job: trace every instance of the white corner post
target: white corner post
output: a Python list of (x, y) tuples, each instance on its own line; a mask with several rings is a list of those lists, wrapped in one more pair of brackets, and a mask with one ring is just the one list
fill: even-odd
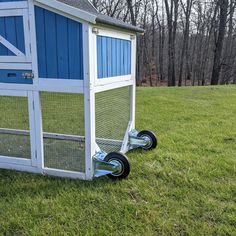
[(135, 129), (135, 121), (136, 103), (136, 61), (137, 43), (137, 37), (138, 36), (134, 35), (130, 37), (132, 38), (131, 45), (131, 74), (133, 82), (133, 83), (131, 91), (131, 129)]
[(93, 34), (92, 30), (92, 26), (87, 23), (83, 23), (83, 41), (84, 75), (84, 101), (85, 123), (85, 158), (86, 176), (86, 180), (92, 180), (94, 176), (94, 170), (93, 157), (95, 154), (96, 148), (95, 125), (95, 94), (94, 83), (96, 75), (95, 71), (96, 61), (95, 53), (96, 49), (96, 35)]
[(37, 168), (42, 172), (43, 172), (44, 166), (44, 154), (43, 137), (42, 118), (41, 106), (40, 93), (38, 92), (33, 92), (34, 113), (35, 117), (35, 139), (36, 151), (35, 149), (36, 162)]
[[(40, 94), (40, 92), (36, 90), (36, 91), (29, 92), (29, 103), (31, 107), (31, 116), (34, 116), (34, 125), (32, 126), (34, 129), (33, 133), (34, 133), (33, 137), (31, 137), (35, 139), (34, 141), (35, 149), (34, 151), (32, 147), (32, 164), (37, 167), (39, 171), (43, 173), (44, 165), (44, 154), (43, 135), (42, 112)], [(29, 20), (28, 24), (30, 35), (30, 40), (31, 42), (30, 47), (32, 59), (32, 71), (34, 75), (33, 85), (38, 85), (39, 81), (38, 65), (37, 56), (37, 45), (35, 23), (35, 17), (34, 4), (33, 0), (29, 0), (28, 2), (29, 12)]]

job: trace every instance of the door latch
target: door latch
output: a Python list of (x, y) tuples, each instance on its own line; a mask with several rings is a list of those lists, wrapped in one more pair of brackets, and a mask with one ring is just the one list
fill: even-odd
[(31, 72), (26, 72), (22, 74), (22, 77), (25, 79), (33, 79), (34, 78), (34, 74)]

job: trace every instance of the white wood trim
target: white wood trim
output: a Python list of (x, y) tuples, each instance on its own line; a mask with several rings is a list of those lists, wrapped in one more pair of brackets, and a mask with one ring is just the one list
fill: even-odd
[(52, 86), (46, 85), (42, 85), (44, 84), (39, 85), (25, 84), (20, 84), (0, 83), (0, 90), (9, 91), (23, 91), (27, 90), (32, 91), (51, 92), (59, 92), (66, 93), (83, 94), (84, 92), (84, 87), (82, 86), (68, 86), (64, 87), (57, 84), (54, 85), (56, 86), (50, 85)]
[(65, 79), (43, 78), (39, 78), (39, 86), (43, 86), (43, 87), (47, 86), (50, 87), (54, 86), (59, 87), (83, 87), (84, 85), (84, 80), (75, 80)]
[(0, 161), (0, 168), (4, 169), (13, 170), (29, 173), (42, 174), (46, 176), (51, 176), (67, 178), (73, 179), (77, 179), (86, 180), (86, 176), (85, 173), (68, 171), (54, 169), (46, 168), (41, 169), (39, 168), (26, 165), (10, 163), (1, 163)]
[(0, 6), (0, 10), (13, 9), (19, 9), (28, 8), (28, 6), (27, 1), (18, 1), (16, 2), (4, 2), (2, 3), (1, 1)]
[(96, 75), (95, 83), (95, 86), (99, 86), (104, 85), (117, 83), (121, 82), (128, 81), (132, 80), (132, 75), (123, 75), (125, 76), (120, 76), (114, 77), (104, 78), (98, 79)]
[(47, 168), (43, 168), (43, 173), (44, 175), (48, 175), (53, 176), (66, 178), (77, 179), (86, 180), (86, 177), (85, 173), (80, 172), (68, 171), (56, 169)]
[(82, 80), (76, 80), (58, 79), (49, 79), (39, 78), (38, 83), (39, 90), (43, 91), (62, 92), (80, 93), (84, 93), (84, 81)]
[(43, 86), (44, 85), (41, 85), (37, 86), (31, 89), (35, 91), (50, 92), (57, 92), (68, 93), (83, 94), (84, 92), (84, 87), (78, 86), (68, 86), (64, 87), (59, 85), (55, 86), (52, 85), (52, 86), (47, 85)]
[(24, 56), (24, 54), (13, 45), (3, 37), (0, 35), (0, 43), (2, 44), (9, 50), (17, 56)]
[[(54, 8), (52, 8), (48, 6), (41, 4), (37, 2), (34, 2), (35, 7), (36, 6), (44, 9), (55, 13), (65, 17), (72, 20), (83, 24), (84, 23), (85, 23), (87, 22), (77, 17), (66, 13), (58, 10)], [(31, 1), (33, 0), (29, 0)]]
[[(92, 55), (91, 62), (92, 64), (94, 69), (93, 73), (94, 73), (93, 79), (92, 83), (93, 81), (93, 83), (95, 87), (98, 82), (99, 82), (98, 79), (98, 69), (97, 54), (97, 35), (94, 33), (92, 33), (91, 37), (92, 37), (91, 41), (93, 48), (93, 55), (90, 54), (91, 57)], [(90, 27), (93, 29), (93, 26)]]
[(35, 13), (34, 4), (33, 0), (28, 0), (29, 8), (29, 35), (31, 44), (30, 45), (32, 61), (32, 71), (34, 75), (33, 85), (37, 85), (39, 84), (39, 80), (38, 63), (37, 46), (36, 28), (35, 17)]
[(94, 89), (95, 93), (103, 92), (109, 90), (115, 89), (127, 86), (129, 86), (133, 85), (134, 81), (133, 83), (133, 80), (128, 80), (126, 81), (122, 81), (111, 83), (106, 84), (104, 85), (96, 86)]
[(57, 1), (55, 0), (49, 0), (51, 1), (45, 0), (34, 0), (34, 4), (44, 8), (47, 7), (49, 7), (57, 11), (57, 13), (61, 14), (62, 15), (75, 17), (77, 19), (81, 19), (81, 20), (95, 24), (96, 22), (96, 16), (87, 12), (83, 11), (79, 9), (68, 5)]
[(0, 167), (1, 169), (1, 165), (4, 163), (10, 164), (14, 164), (26, 166), (31, 166), (31, 159), (21, 158), (16, 157), (0, 156)]
[(0, 90), (0, 96), (4, 96), (19, 97), (27, 97), (27, 91), (21, 91), (15, 90), (17, 91), (9, 90)]
[(6, 10), (0, 10), (0, 17), (16, 16), (22, 16), (23, 14), (23, 9), (12, 9), (8, 10), (8, 9)]
[(44, 167), (44, 154), (43, 135), (43, 131), (42, 116), (41, 101), (39, 92), (34, 91), (33, 94), (34, 110), (35, 128), (34, 133), (35, 131), (35, 136), (36, 158), (35, 157), (37, 165), (38, 168), (43, 169)]
[(133, 82), (133, 83), (130, 96), (131, 96), (131, 113), (132, 129), (135, 129), (135, 125), (136, 111), (136, 60), (137, 44), (137, 40), (136, 35), (132, 41), (131, 52), (131, 71)]
[[(4, 38), (0, 35), (0, 43), (1, 43), (7, 48), (15, 54), (17, 56), (0, 56), (0, 63), (31, 63), (30, 41), (29, 25), (29, 21), (28, 14), (29, 14), (28, 9), (28, 2), (24, 2), (27, 4), (27, 9), (24, 4), (24, 8), (5, 10), (0, 10), (0, 17), (5, 16), (5, 17), (12, 16), (22, 16), (23, 18), (23, 25), (25, 45), (25, 54), (18, 49)], [(18, 7), (21, 5), (17, 5)], [(14, 4), (14, 2), (11, 3)], [(3, 4), (2, 7), (4, 6)]]
[(93, 53), (95, 49), (94, 46), (92, 28), (89, 24), (84, 24), (83, 31), (83, 42), (84, 56), (83, 54), (84, 60), (84, 100), (85, 122), (85, 145), (86, 167), (86, 180), (92, 180), (94, 176), (93, 156), (95, 155), (96, 148), (95, 125), (95, 101), (94, 84), (94, 80), (95, 76), (94, 69)]
[(0, 63), (31, 63), (30, 59), (29, 61), (25, 56), (0, 56)]
[(7, 70), (11, 69), (14, 70), (32, 70), (32, 64), (30, 63), (25, 64), (21, 63), (0, 63), (0, 69)]
[(43, 173), (42, 170), (39, 169), (31, 166), (25, 165), (27, 166), (23, 165), (8, 163), (1, 163), (0, 161), (0, 168), (5, 169), (20, 171), (30, 173), (39, 173), (37, 174), (41, 173), (41, 174)]
[(131, 38), (136, 35), (130, 32), (125, 32), (113, 29), (106, 27), (107, 28), (103, 27), (102, 27), (95, 25), (97, 26), (93, 26), (93, 28), (97, 28), (98, 30), (98, 34), (96, 35), (108, 37), (121, 39), (131, 41)]
[(23, 25), (24, 31), (25, 47), (25, 52), (26, 60), (28, 61), (32, 61), (31, 58), (31, 49), (30, 51), (31, 43), (30, 28), (29, 13), (29, 9), (23, 9)]
[(31, 147), (31, 156), (32, 166), (33, 166), (37, 167), (37, 163), (36, 140), (36, 127), (35, 120), (36, 122), (34, 111), (34, 96), (32, 91), (29, 91), (28, 94), (28, 107), (29, 119), (29, 123), (30, 131), (29, 131)]
[(116, 38), (130, 41), (132, 43), (131, 37), (131, 33), (126, 33), (115, 30), (110, 29), (106, 28), (101, 28), (94, 26), (91, 27), (94, 28), (98, 28), (98, 34), (93, 33), (95, 36), (94, 46), (96, 50), (94, 50), (94, 54), (93, 56), (95, 60), (94, 63), (94, 69), (96, 74), (95, 79), (95, 86), (99, 86), (104, 85), (116, 83), (127, 81), (133, 79), (132, 73), (128, 75), (118, 76), (106, 78), (100, 78), (100, 80), (97, 76), (97, 42), (96, 38), (98, 35), (100, 36)]

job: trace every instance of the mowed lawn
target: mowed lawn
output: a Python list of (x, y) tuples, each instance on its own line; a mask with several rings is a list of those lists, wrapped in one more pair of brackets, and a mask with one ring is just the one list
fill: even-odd
[(159, 148), (151, 152), (135, 151), (128, 154), (132, 165), (132, 171), (128, 179), (120, 182), (114, 182), (105, 177), (88, 182), (46, 177), (30, 174), (1, 170), (0, 175), (0, 235), (125, 235), (236, 235), (236, 86), (222, 87), (184, 88), (137, 88), (137, 118), (136, 125), (138, 130), (149, 129), (153, 131), (159, 136)]

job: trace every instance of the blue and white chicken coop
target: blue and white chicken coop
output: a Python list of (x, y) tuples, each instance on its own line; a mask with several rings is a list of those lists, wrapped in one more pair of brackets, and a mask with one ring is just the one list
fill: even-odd
[(142, 29), (125, 23), (101, 14), (86, 0), (0, 0), (0, 150), (0, 168), (64, 177), (91, 180), (95, 177), (106, 175), (114, 179), (121, 179), (127, 177), (130, 171), (130, 165), (125, 153), (131, 149), (138, 148), (149, 150), (157, 147), (157, 141), (155, 135), (149, 131), (136, 132), (135, 127), (135, 82), (136, 60), (136, 33), (143, 33)]

